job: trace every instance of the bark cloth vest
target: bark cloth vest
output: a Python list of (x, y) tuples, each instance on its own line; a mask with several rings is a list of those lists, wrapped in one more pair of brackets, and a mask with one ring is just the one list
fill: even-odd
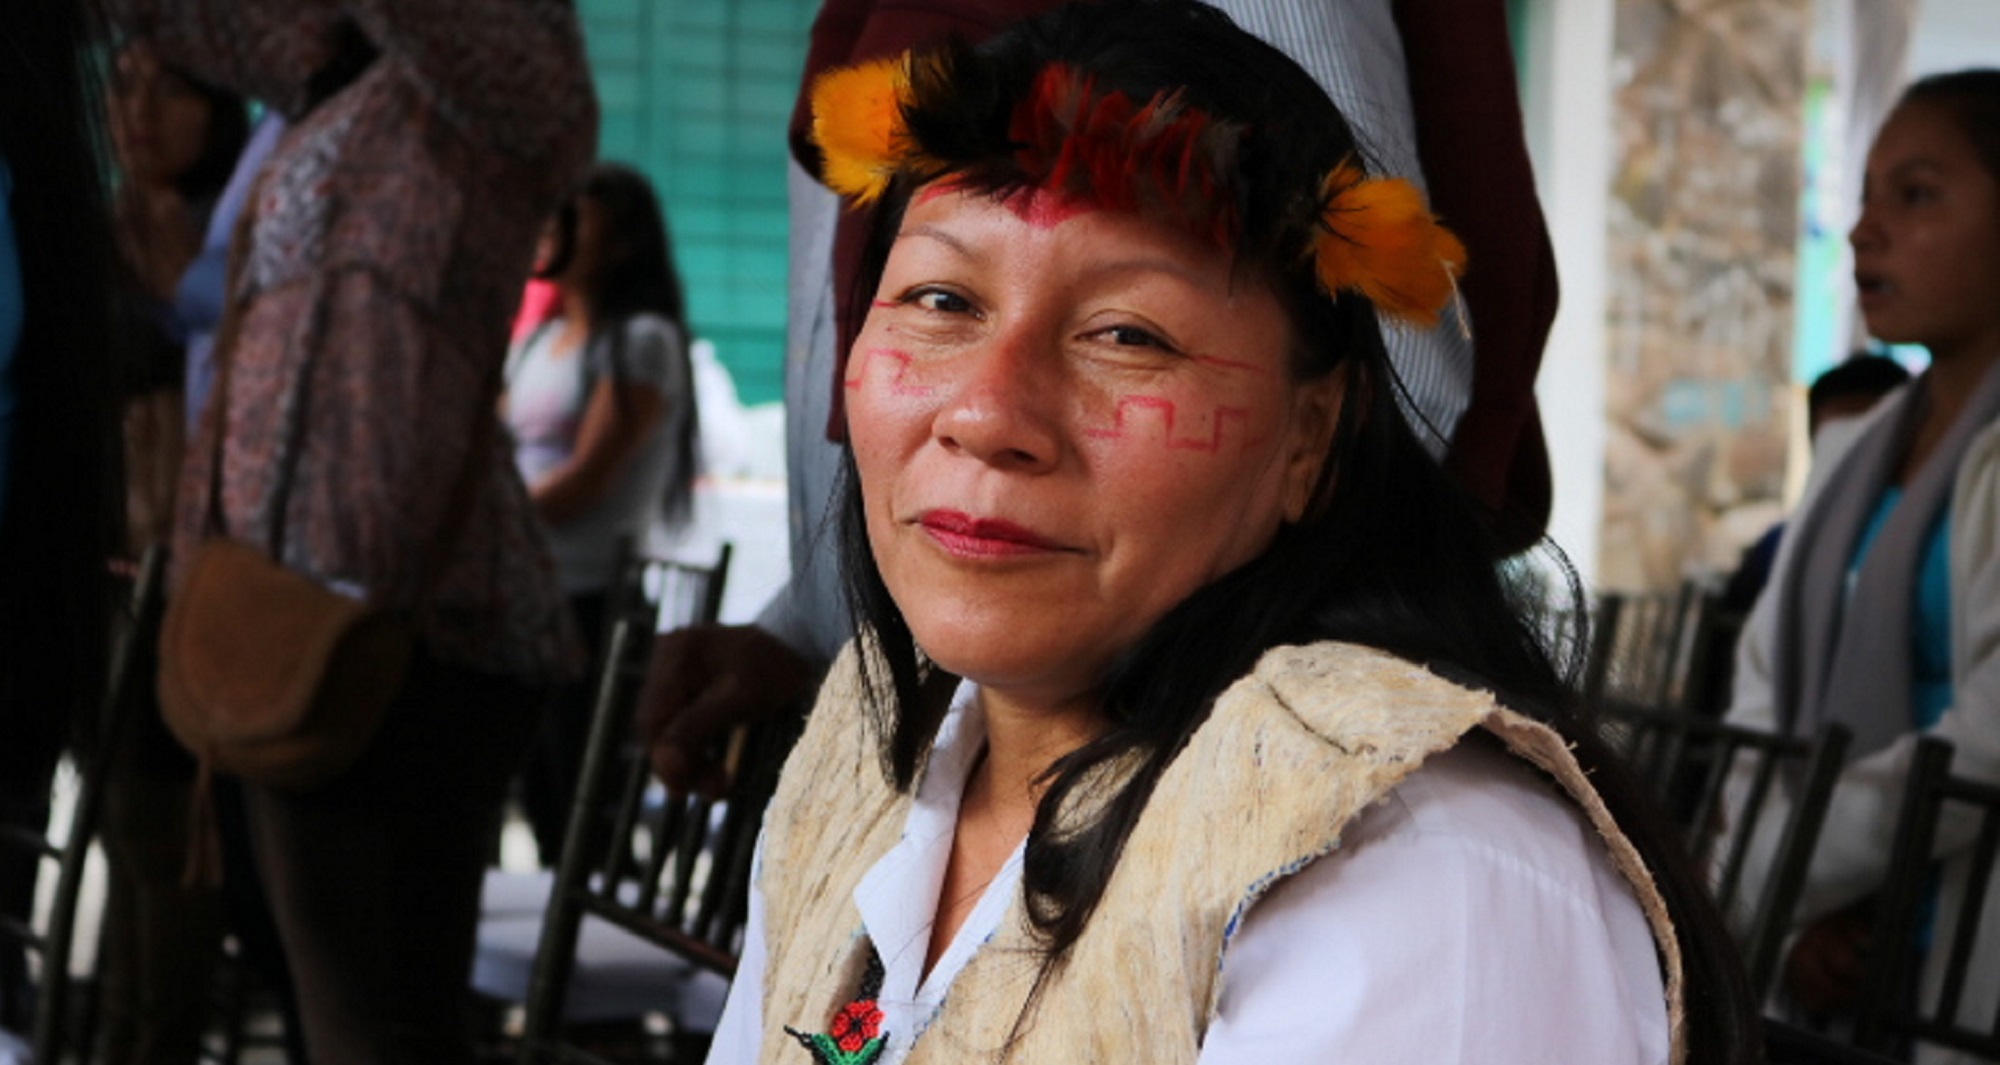
[[(1018, 893), (995, 934), (966, 965), (906, 1060), (910, 1064), (1000, 1061), (1030, 1063), (1194, 1063), (1227, 976), (1227, 948), (1245, 913), (1272, 886), (1338, 846), (1345, 826), (1435, 754), (1478, 727), (1557, 780), (1597, 829), (1649, 920), (1661, 958), (1675, 1065), (1684, 1061), (1681, 958), (1677, 941), (1652, 878), (1555, 731), (1498, 705), (1489, 693), (1466, 689), (1401, 659), (1351, 644), (1275, 648), (1220, 697), (1211, 716), (1165, 773), (1127, 844), (1099, 907), (1018, 1033), (1014, 1027), (1041, 963)], [(766, 817), (763, 869), (768, 948), (760, 1061), (767, 1065), (800, 1065), (806, 1055), (782, 1027), (821, 1032), (858, 989), (870, 951), (852, 895), (866, 871), (899, 840), (912, 800), (885, 781), (861, 698), (852, 644), (833, 669)]]

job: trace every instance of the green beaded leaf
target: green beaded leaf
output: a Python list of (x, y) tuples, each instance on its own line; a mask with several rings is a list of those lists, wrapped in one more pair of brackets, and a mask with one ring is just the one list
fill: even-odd
[(799, 1040), (810, 1052), (816, 1065), (872, 1065), (880, 1056), (885, 1046), (885, 1040), (880, 1036), (866, 1040), (857, 1050), (850, 1052), (842, 1049), (832, 1036), (824, 1033), (805, 1033), (788, 1027), (784, 1030)]

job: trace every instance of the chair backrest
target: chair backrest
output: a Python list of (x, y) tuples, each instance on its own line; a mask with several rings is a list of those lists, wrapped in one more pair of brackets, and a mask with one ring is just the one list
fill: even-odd
[[(1676, 823), (1696, 865), (1713, 871), (1711, 891), (1724, 911), (1738, 910), (1754, 840), (1780, 786), (1790, 799), (1770, 869), (1762, 870), (1757, 897), (1749, 902), (1750, 923), (1742, 945), (1746, 967), (1759, 994), (1767, 991), (1776, 975), (1778, 956), (1843, 763), (1851, 732), (1843, 726), (1830, 723), (1809, 739), (1737, 727), (1688, 709), (1653, 707), (1612, 700), (1604, 706), (1607, 737)], [(1721, 854), (1713, 853), (1719, 841), (1727, 842)]]
[[(1983, 928), (1988, 932), (1990, 966), (1992, 923), (2000, 920), (2000, 913), (1986, 913), (2000, 841), (2000, 787), (1952, 775), (1953, 746), (1942, 740), (1925, 736), (1916, 743), (1891, 855), (1889, 879), (1880, 892), (1856, 1036), (1861, 1044), (1885, 1051), (1896, 1050), (1913, 1040), (1940, 1045), (1992, 1060), (2000, 1060), (2000, 1003), (1982, 1002), (1984, 1015), (1969, 1015), (1968, 993)], [(1943, 851), (1966, 865), (1947, 878), (1963, 889), (1957, 907), (1935, 909), (1935, 933), (1924, 952), (1945, 957), (1934, 985), (1925, 986), (1918, 943), (1939, 882), (1937, 861)]]
[(1614, 697), (1648, 705), (1690, 705), (1708, 689), (1706, 678), (1712, 656), (1709, 632), (1713, 619), (1719, 616), (1718, 597), (1691, 579), (1672, 592), (1652, 593), (1603, 592), (1594, 601), (1583, 688), (1592, 701)]
[(580, 929), (586, 916), (604, 920), (699, 968), (727, 976), (734, 972), (747, 905), (750, 868), (764, 807), (775, 788), (778, 769), (798, 730), (797, 721), (739, 733), (730, 740), (731, 786), (723, 798), (666, 796), (656, 784), (633, 732), (634, 704), (656, 630), (715, 620), (727, 561), (727, 549), (715, 568), (644, 561), (638, 579), (651, 591), (644, 606), (624, 609), (613, 621), (602, 662), (593, 720), (564, 852), (555, 873), (528, 999), (521, 1049), (523, 1062), (575, 1056), (561, 1045), (561, 1015), (576, 964)]
[(1763, 1022), (1765, 1059), (1766, 1065), (1896, 1065), (1896, 1060), (1858, 1048), (1771, 1018), (1765, 1018)]
[[(163, 602), (165, 550), (156, 546), (148, 550), (141, 560), (112, 643), (108, 679), (96, 720), (89, 724), (86, 743), (76, 753), (78, 783), (65, 837), (59, 841), (25, 827), (0, 824), (0, 851), (33, 861), (39, 867), (53, 866), (55, 876), (45, 927), (38, 931), (29, 915), (0, 914), (0, 942), (32, 952), (38, 960), (39, 979), (29, 1037), (34, 1062), (57, 1063), (65, 1060), (69, 1006), (70, 967), (86, 860), (99, 826), (106, 775), (115, 746), (121, 742), (139, 689), (152, 679), (139, 674), (147, 657), (137, 651), (144, 641), (157, 641)], [(6, 1012), (19, 997), (12, 988), (0, 987), (0, 1013)], [(0, 1029), (19, 1031), (20, 1018), (0, 1014)]]

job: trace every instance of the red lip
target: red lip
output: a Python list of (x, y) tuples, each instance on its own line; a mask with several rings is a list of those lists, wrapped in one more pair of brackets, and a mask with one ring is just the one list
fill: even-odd
[(972, 558), (1000, 558), (1069, 550), (1066, 546), (1023, 526), (1000, 519), (977, 519), (958, 511), (938, 509), (924, 512), (918, 516), (917, 523), (950, 554)]

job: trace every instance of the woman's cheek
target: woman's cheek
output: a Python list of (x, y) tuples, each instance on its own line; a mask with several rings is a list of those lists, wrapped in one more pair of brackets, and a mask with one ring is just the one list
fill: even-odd
[(1202, 399), (1182, 399), (1169, 393), (1138, 391), (1116, 395), (1096, 422), (1084, 430), (1085, 435), (1124, 452), (1162, 451), (1222, 457), (1260, 445), (1267, 436), (1260, 415), (1248, 407)]
[(873, 402), (900, 401), (928, 398), (935, 394), (936, 387), (927, 381), (916, 354), (907, 347), (890, 340), (878, 342), (864, 334), (850, 354), (843, 383), (852, 404), (859, 397)]

